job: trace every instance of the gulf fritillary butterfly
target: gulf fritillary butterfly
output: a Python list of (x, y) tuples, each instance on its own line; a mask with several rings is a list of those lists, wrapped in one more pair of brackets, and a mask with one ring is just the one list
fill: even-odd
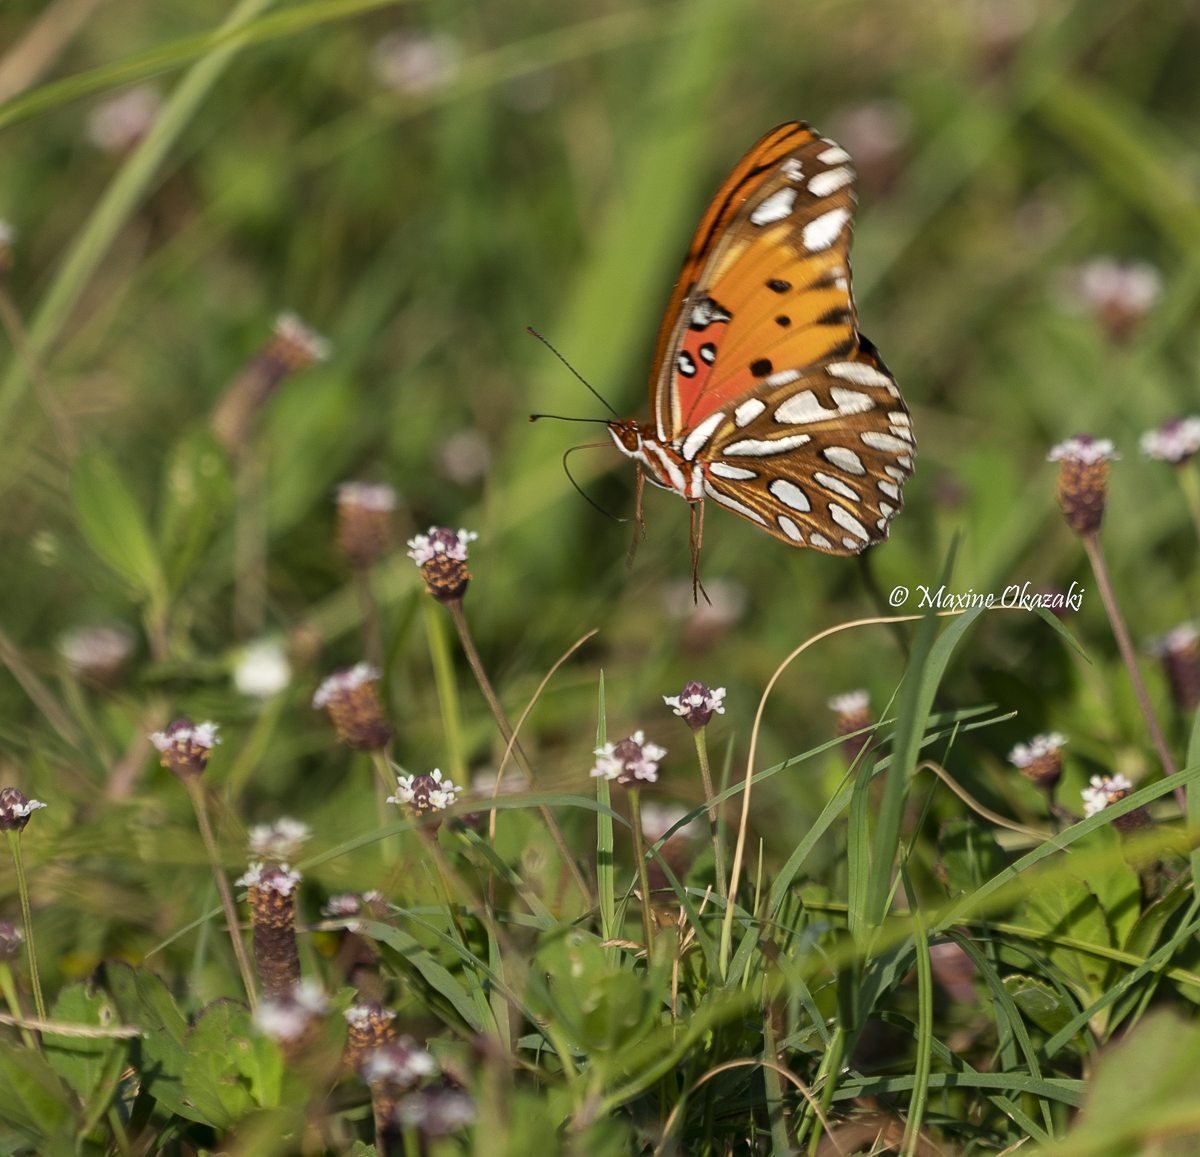
[(713, 198), (695, 234), (660, 329), (650, 382), (651, 424), (630, 419), (606, 423), (618, 448), (638, 464), (639, 500), (643, 476), (692, 503), (694, 531), (706, 496), (789, 544), (852, 556), (887, 537), (889, 521), (902, 508), (901, 486), (912, 473), (915, 448), (909, 413), (894, 379), (871, 343), (857, 331), (848, 255), (856, 197), (849, 153), (794, 121), (766, 133), (742, 159)]

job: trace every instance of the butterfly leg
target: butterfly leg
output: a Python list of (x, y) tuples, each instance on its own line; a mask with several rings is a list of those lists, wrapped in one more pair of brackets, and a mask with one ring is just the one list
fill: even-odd
[(691, 547), (693, 579), (693, 596), (694, 604), (698, 605), (698, 599), (699, 593), (705, 593), (706, 603), (709, 599), (698, 577), (699, 560), (702, 543), (704, 520), (704, 500), (702, 496), (697, 502), (690, 503), (691, 519)]
[(632, 567), (639, 543), (639, 536), (644, 539), (646, 537), (643, 504), (645, 477), (640, 463), (638, 463), (636, 473), (636, 492), (635, 523), (634, 532), (627, 558), (627, 569)]

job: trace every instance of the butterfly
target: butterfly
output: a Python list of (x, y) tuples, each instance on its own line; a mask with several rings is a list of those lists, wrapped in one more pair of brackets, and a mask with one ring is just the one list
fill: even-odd
[(642, 479), (679, 494), (692, 505), (694, 560), (699, 547), (706, 498), (738, 514), (786, 543), (838, 555), (855, 555), (887, 537), (889, 522), (902, 507), (901, 486), (912, 473), (915, 447), (908, 408), (874, 345), (858, 333), (848, 258), (856, 193), (850, 154), (800, 121), (776, 127), (753, 146), (721, 186), (696, 230), (660, 328), (650, 381), (651, 423), (627, 419), (606, 423), (616, 446), (638, 464), (638, 519), (641, 523)]

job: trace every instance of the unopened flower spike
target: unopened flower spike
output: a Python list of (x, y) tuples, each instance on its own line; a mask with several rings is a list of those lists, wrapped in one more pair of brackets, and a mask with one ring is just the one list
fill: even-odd
[(1063, 770), (1063, 757), (1060, 749), (1068, 742), (1061, 733), (1053, 732), (1035, 736), (1027, 743), (1017, 743), (1008, 755), (1009, 762), (1036, 786), (1048, 792), (1053, 792)]
[(0, 831), (21, 833), (27, 825), (34, 811), (47, 807), (49, 805), (35, 799), (29, 799), (17, 788), (9, 787), (0, 790)]
[(1145, 432), (1140, 439), (1140, 448), (1143, 454), (1150, 458), (1163, 461), (1173, 465), (1182, 465), (1200, 450), (1200, 415), (1171, 419), (1156, 429)]
[(161, 765), (167, 768), (180, 779), (199, 778), (205, 770), (213, 747), (221, 742), (217, 735), (218, 725), (210, 721), (195, 725), (187, 717), (174, 720), (164, 731), (152, 733), (149, 738), (153, 746), (162, 754)]
[(471, 577), (467, 565), (469, 544), (479, 538), (477, 533), (461, 529), (457, 532), (445, 527), (431, 527), (428, 534), (416, 535), (408, 541), (408, 556), (416, 562), (426, 583), (428, 593), (440, 602), (449, 603), (461, 600)]
[(272, 998), (289, 993), (301, 979), (300, 964), (295, 932), (296, 896), (301, 876), (286, 866), (254, 862), (236, 884), (248, 887), (255, 963), (265, 998)]
[(396, 1014), (375, 1001), (366, 1001), (351, 1006), (343, 1013), (348, 1026), (345, 1054), (346, 1063), (356, 1071), (361, 1070), (367, 1058), (377, 1050), (394, 1042), (397, 1038), (394, 1022)]
[(655, 744), (645, 742), (644, 731), (640, 730), (615, 744), (609, 743), (594, 750), (597, 760), (589, 774), (595, 778), (603, 777), (625, 786), (656, 782), (659, 763), (667, 753), (667, 749)]
[(399, 776), (397, 782), (397, 794), (388, 798), (387, 802), (408, 806), (417, 816), (443, 810), (454, 803), (458, 794), (464, 790), (462, 786), (457, 786), (449, 779), (444, 779), (439, 769), (434, 769), (430, 774)]
[(355, 750), (372, 751), (382, 750), (391, 739), (392, 729), (385, 718), (375, 685), (381, 676), (379, 671), (366, 662), (360, 662), (353, 667), (334, 672), (321, 683), (313, 697), (313, 707), (327, 710), (340, 738)]
[(1053, 447), (1046, 460), (1061, 462), (1058, 484), (1058, 498), (1061, 510), (1069, 525), (1080, 535), (1092, 534), (1099, 529), (1104, 513), (1107, 494), (1108, 462), (1119, 459), (1110, 440), (1094, 438), (1086, 434), (1079, 434)]
[(337, 490), (337, 540), (339, 547), (355, 568), (362, 570), (371, 567), (391, 546), (391, 516), (397, 505), (398, 498), (395, 490), (388, 485), (351, 481), (340, 484)]
[(694, 680), (688, 682), (677, 696), (663, 696), (664, 703), (672, 709), (675, 715), (681, 717), (694, 731), (706, 726), (714, 714), (723, 714), (725, 710), (723, 702), (727, 690), (723, 687), (711, 690), (702, 682)]

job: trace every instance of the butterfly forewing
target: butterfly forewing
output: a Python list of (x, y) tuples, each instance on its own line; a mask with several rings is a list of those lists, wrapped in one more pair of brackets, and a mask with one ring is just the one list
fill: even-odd
[(660, 336), (651, 393), (659, 437), (690, 461), (706, 467), (705, 494), (787, 542), (848, 555), (886, 537), (889, 519), (901, 508), (900, 486), (912, 471), (913, 443), (908, 411), (890, 373), (857, 329), (848, 258), (855, 200), (853, 171), (845, 151), (798, 123), (774, 129), (749, 152), (716, 196), (694, 239)]

